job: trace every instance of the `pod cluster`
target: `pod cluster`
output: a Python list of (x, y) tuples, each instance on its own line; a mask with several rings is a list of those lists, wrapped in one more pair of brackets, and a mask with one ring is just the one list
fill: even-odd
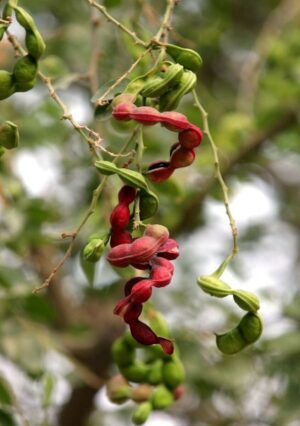
[[(173, 355), (167, 355), (158, 347), (141, 347), (132, 337), (128, 332), (114, 342), (112, 350), (113, 357), (121, 373), (111, 379), (107, 385), (107, 394), (111, 401), (120, 404), (130, 400), (134, 401), (137, 405), (133, 413), (132, 420), (134, 424), (139, 425), (144, 423), (148, 418), (152, 411), (168, 408), (176, 400), (182, 395), (183, 391), (182, 383), (185, 376), (184, 368), (179, 358), (178, 347)], [(162, 316), (152, 308), (148, 309), (146, 315), (152, 328), (159, 334), (169, 335), (169, 331), (166, 322)], [(143, 348), (142, 356), (137, 359), (136, 354), (137, 350)]]
[[(4, 20), (10, 20), (14, 10), (18, 22), (25, 30), (26, 34), (25, 38), (25, 42), (28, 54), (18, 59), (14, 66), (13, 71), (9, 72), (5, 70), (0, 70), (0, 100), (6, 99), (14, 93), (17, 92), (24, 92), (33, 88), (36, 82), (36, 78), (38, 70), (38, 61), (42, 55), (45, 49), (45, 44), (42, 37), (37, 28), (33, 19), (28, 12), (9, 1), (4, 8), (2, 16)], [(7, 26), (7, 25), (0, 27), (0, 41), (2, 38)]]
[(178, 142), (171, 147), (169, 161), (158, 161), (151, 164), (145, 174), (152, 182), (157, 183), (163, 182), (170, 177), (177, 168), (186, 167), (193, 163), (195, 156), (195, 148), (200, 145), (203, 136), (201, 130), (196, 126), (188, 121), (184, 115), (173, 111), (160, 112), (151, 107), (138, 107), (132, 103), (128, 102), (123, 102), (114, 107), (112, 114), (117, 120), (133, 120), (144, 125), (153, 125), (160, 123), (165, 127), (170, 130), (178, 133)]
[[(112, 233), (111, 250), (108, 252), (107, 259), (113, 266), (122, 268), (132, 266), (140, 270), (149, 270), (149, 277), (140, 276), (132, 278), (125, 284), (124, 293), (124, 298), (119, 301), (114, 310), (115, 314), (121, 316), (129, 326), (132, 335), (137, 342), (144, 345), (150, 345), (159, 344), (165, 353), (172, 354), (174, 349), (173, 344), (170, 340), (158, 335), (146, 324), (139, 319), (143, 309), (143, 304), (149, 300), (152, 294), (153, 287), (157, 288), (166, 286), (171, 282), (173, 274), (174, 268), (170, 260), (177, 258), (179, 254), (178, 245), (176, 241), (169, 238), (169, 233), (166, 227), (159, 225), (147, 225), (144, 232), (143, 236), (133, 239), (128, 231), (121, 230), (120, 234)], [(129, 220), (129, 214), (121, 202), (114, 210), (111, 216), (111, 221), (115, 230), (116, 226), (122, 225)], [(129, 235), (131, 242), (122, 243), (124, 232), (128, 232)], [(119, 201), (120, 199), (120, 194), (124, 194), (124, 190), (119, 192)]]

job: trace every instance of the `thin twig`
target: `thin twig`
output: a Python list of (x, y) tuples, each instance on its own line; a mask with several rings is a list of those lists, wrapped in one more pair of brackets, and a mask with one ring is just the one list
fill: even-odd
[[(93, 214), (95, 210), (98, 200), (104, 188), (108, 178), (108, 176), (105, 176), (97, 187), (93, 192), (92, 200), (84, 216), (79, 225), (74, 232), (70, 233), (63, 233), (62, 236), (63, 239), (69, 237), (72, 239), (64, 255), (41, 286), (37, 287), (31, 291), (34, 293), (36, 293), (43, 289), (48, 287), (52, 279), (58, 271), (59, 271), (66, 261), (71, 255), (78, 235), (86, 223)], [(133, 132), (131, 136), (119, 152), (119, 156), (114, 159), (112, 163), (116, 163), (118, 159), (127, 149), (130, 144), (134, 138), (137, 132), (137, 127)]]
[(171, 21), (174, 8), (177, 3), (177, 0), (167, 0), (167, 5), (163, 18), (162, 23), (158, 31), (153, 40), (156, 41), (165, 41), (166, 38), (168, 33), (171, 29)]
[(203, 131), (207, 136), (213, 153), (215, 170), (216, 177), (220, 185), (222, 190), (224, 203), (226, 211), (229, 221), (232, 234), (233, 242), (232, 252), (228, 257), (230, 262), (239, 251), (237, 237), (237, 229), (234, 217), (233, 217), (230, 206), (228, 195), (228, 188), (222, 176), (218, 154), (218, 149), (214, 141), (210, 131), (208, 119), (208, 114), (202, 105), (194, 88), (192, 92), (195, 103), (201, 114), (203, 122)]
[[(136, 159), (137, 169), (140, 173), (142, 169), (142, 162), (144, 150), (145, 148), (143, 138), (143, 126), (139, 126), (136, 153)], [(134, 209), (134, 220), (133, 227), (135, 230), (139, 228), (142, 224), (140, 217), (140, 193), (138, 193), (135, 200)]]
[(127, 34), (133, 39), (135, 43), (144, 47), (147, 47), (147, 43), (146, 43), (137, 36), (135, 32), (131, 31), (130, 29), (125, 26), (111, 15), (110, 15), (105, 7), (97, 3), (96, 1), (92, 0), (87, 0), (89, 4), (93, 7), (97, 9), (105, 16), (107, 20), (115, 25), (120, 29)]
[(105, 92), (101, 97), (97, 99), (96, 104), (97, 105), (101, 105), (106, 103), (106, 99), (105, 99), (109, 93), (119, 85), (136, 67), (145, 56), (150, 52), (152, 48), (148, 47), (137, 59), (128, 69), (128, 70), (119, 77)]
[(99, 32), (100, 20), (97, 11), (93, 8), (91, 11), (91, 20), (90, 18), (91, 26), (91, 51), (89, 68), (88, 72), (88, 76), (90, 84), (91, 93), (95, 93), (99, 85), (98, 74), (97, 75), (98, 62), (100, 54), (99, 43)]

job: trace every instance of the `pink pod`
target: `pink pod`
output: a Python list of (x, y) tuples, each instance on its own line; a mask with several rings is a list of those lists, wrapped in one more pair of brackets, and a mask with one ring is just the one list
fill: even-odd
[(151, 265), (152, 270), (158, 267), (162, 267), (167, 269), (172, 275), (174, 271), (174, 267), (172, 263), (167, 259), (163, 257), (161, 257), (155, 256), (151, 261), (150, 265)]
[(124, 185), (120, 190), (118, 196), (119, 203), (123, 203), (127, 205), (128, 205), (134, 201), (136, 194), (136, 189), (128, 185)]
[(131, 292), (133, 287), (139, 282), (145, 279), (144, 277), (134, 277), (127, 281), (124, 288), (124, 292), (125, 296), (129, 296)]
[(153, 125), (161, 121), (160, 113), (155, 108), (144, 106), (146, 107), (139, 107), (134, 110), (130, 115), (131, 118), (140, 123), (144, 125)]
[(158, 242), (161, 244), (165, 244), (167, 241), (169, 237), (169, 233), (168, 229), (164, 226), (159, 224), (150, 224), (148, 225), (147, 225), (144, 232), (144, 236), (148, 236), (160, 241)]
[(152, 291), (153, 281), (150, 279), (144, 279), (134, 285), (128, 298), (130, 302), (131, 303), (138, 304), (146, 302), (151, 296), (152, 295)]
[(156, 287), (163, 287), (167, 285), (171, 282), (172, 277), (172, 273), (170, 272), (168, 268), (162, 267), (156, 267), (152, 269), (150, 277), (153, 281), (153, 286)]
[(155, 255), (159, 248), (159, 246), (165, 243), (160, 241), (165, 241), (163, 236), (159, 239), (155, 239), (152, 237), (147, 236), (143, 236), (133, 241), (132, 245), (130, 258), (129, 260), (129, 264), (144, 264), (148, 262)]
[(198, 127), (194, 126), (193, 127), (186, 130), (181, 131), (179, 134), (179, 142), (183, 148), (187, 149), (191, 149), (195, 148), (200, 145), (202, 138), (202, 133)]
[(171, 167), (175, 168), (173, 169), (179, 168), (186, 167), (192, 164), (195, 158), (195, 152), (192, 148), (192, 150), (183, 148), (179, 145), (179, 146), (175, 148), (172, 152), (170, 162)]
[(183, 114), (173, 111), (168, 111), (161, 113), (162, 125), (168, 129), (168, 130), (176, 132), (181, 132), (179, 131), (187, 129), (191, 126), (187, 118)]
[(112, 115), (115, 119), (119, 120), (123, 120), (126, 121), (131, 119), (131, 113), (137, 108), (133, 103), (127, 102), (123, 102), (114, 107), (112, 111)]
[(145, 263), (131, 263), (131, 266), (139, 270), (145, 270), (149, 269), (149, 262)]
[(179, 246), (175, 239), (171, 239), (169, 238), (164, 245), (160, 247), (159, 251), (157, 252), (157, 256), (162, 257), (169, 260), (172, 260), (176, 259), (179, 255)]
[(128, 244), (132, 243), (133, 239), (129, 231), (117, 230), (115, 231), (113, 230), (110, 237), (110, 244), (112, 248), (121, 244)]
[(143, 305), (141, 304), (129, 304), (123, 316), (124, 321), (129, 324), (138, 319), (141, 314), (143, 307)]
[(122, 230), (128, 226), (130, 219), (130, 212), (128, 207), (127, 204), (123, 203), (122, 204), (118, 204), (113, 210), (110, 216), (110, 222), (112, 227), (114, 231), (117, 230)]
[(120, 267), (124, 267), (129, 266), (130, 262), (131, 251), (132, 243), (126, 244), (121, 244), (114, 247), (110, 250), (107, 256), (107, 260), (114, 266)]
[(171, 167), (169, 162), (163, 161), (159, 161), (161, 162), (155, 162), (151, 164), (150, 165), (147, 172), (145, 173), (148, 179), (154, 183), (159, 183), (163, 182), (169, 178), (173, 173), (175, 169)]
[(162, 348), (165, 353), (171, 355), (174, 350), (173, 344), (170, 340), (157, 336), (151, 328), (147, 325), (138, 320), (130, 323), (130, 330), (133, 337), (140, 343), (144, 345), (160, 344)]

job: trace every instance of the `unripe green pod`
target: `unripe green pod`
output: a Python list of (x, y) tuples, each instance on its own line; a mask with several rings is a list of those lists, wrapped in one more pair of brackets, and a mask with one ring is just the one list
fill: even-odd
[(141, 403), (135, 410), (134, 410), (132, 418), (132, 422), (136, 425), (140, 425), (146, 422), (146, 421), (151, 413), (152, 409), (152, 405), (149, 401)]
[(21, 7), (15, 6), (17, 7), (14, 7), (17, 20), (22, 27), (27, 31), (34, 31), (36, 28), (34, 21), (30, 14), (25, 10)]
[(174, 389), (180, 384), (184, 381), (185, 375), (185, 371), (183, 366), (179, 359), (172, 357), (173, 359), (170, 361), (164, 363), (162, 371), (163, 379), (164, 382), (167, 387), (171, 389)]
[(153, 409), (158, 409), (156, 410), (164, 409), (168, 407), (172, 404), (174, 400), (174, 396), (173, 395), (164, 385), (161, 385), (154, 389), (150, 400), (152, 404)]
[(115, 341), (112, 347), (112, 352), (113, 358), (116, 363), (119, 367), (125, 367), (130, 365), (133, 364), (134, 360), (134, 351), (128, 347), (121, 337)]
[(87, 261), (92, 262), (96, 262), (99, 260), (103, 253), (105, 249), (105, 244), (103, 240), (101, 239), (93, 239), (84, 247), (83, 252), (83, 256)]
[(132, 381), (138, 383), (147, 382), (147, 376), (149, 372), (149, 366), (139, 362), (134, 362), (133, 364), (125, 367), (121, 367), (120, 369), (122, 373), (127, 380)]
[(30, 55), (26, 55), (17, 61), (13, 70), (14, 79), (16, 83), (26, 83), (30, 82), (35, 79), (36, 75), (37, 75), (38, 67), (36, 60)]
[(0, 70), (0, 100), (1, 100), (5, 99), (13, 94), (15, 90), (13, 78), (13, 74), (9, 72), (4, 70)]
[(252, 313), (248, 312), (242, 319), (238, 326), (238, 328), (243, 337), (245, 341), (249, 344), (253, 343), (258, 340), (262, 333), (263, 328), (263, 324), (261, 319), (259, 315)]
[(141, 344), (136, 341), (132, 336), (131, 333), (127, 332), (122, 336), (122, 339), (125, 345), (128, 346), (129, 349), (133, 349), (140, 348), (141, 346)]
[(178, 85), (160, 97), (159, 106), (160, 111), (170, 111), (176, 109), (182, 97), (193, 89), (196, 83), (197, 79), (196, 75), (191, 71), (185, 70), (180, 81)]
[[(147, 312), (147, 316), (149, 323), (150, 327), (154, 330), (157, 335), (166, 336), (164, 337), (169, 337), (170, 335), (168, 324), (164, 316), (159, 312), (153, 309), (149, 308)], [(169, 359), (169, 356), (166, 358)]]
[(179, 64), (171, 64), (165, 73), (161, 73), (161, 77), (156, 77), (152, 78), (145, 84), (141, 94), (146, 97), (159, 97), (178, 84), (179, 84), (183, 74), (183, 67)]
[(224, 334), (216, 336), (216, 343), (218, 348), (222, 353), (227, 354), (229, 355), (234, 354), (244, 349), (247, 344), (243, 336), (238, 328), (236, 328)]
[(221, 298), (225, 297), (228, 295), (232, 294), (232, 291), (230, 286), (218, 278), (217, 278), (213, 276), (203, 276), (198, 279), (198, 283), (201, 288), (204, 292), (216, 297)]
[(140, 196), (140, 216), (141, 220), (144, 220), (154, 216), (158, 209), (159, 200), (155, 193), (151, 191), (145, 192), (147, 191), (141, 191)]
[(149, 384), (141, 384), (140, 386), (134, 387), (131, 388), (130, 399), (131, 399), (136, 402), (141, 402), (148, 401), (152, 392), (153, 387)]
[(155, 361), (150, 365), (150, 369), (147, 378), (147, 382), (152, 385), (156, 385), (162, 382), (162, 375), (163, 361), (160, 359), (159, 359)]
[(258, 298), (257, 297), (254, 293), (239, 289), (237, 290), (233, 290), (232, 292), (234, 300), (239, 307), (244, 310), (252, 312), (256, 312), (260, 307), (260, 303)]
[(166, 49), (166, 51), (176, 62), (180, 64), (185, 68), (190, 70), (196, 72), (198, 69), (202, 64), (202, 59), (200, 55), (195, 51), (191, 49), (185, 48), (170, 44), (167, 44)]
[(34, 79), (32, 80), (27, 82), (19, 83), (15, 83), (15, 92), (25, 92), (30, 90), (34, 87), (36, 83), (36, 79)]
[(127, 382), (122, 375), (118, 375), (114, 377), (107, 383), (107, 387), (106, 389), (108, 398), (113, 402), (117, 404), (121, 404), (125, 402), (129, 399), (131, 391), (131, 389), (128, 384)]
[(44, 53), (45, 47), (46, 47), (42, 37), (38, 31), (39, 30), (34, 30), (36, 31), (27, 31), (26, 34), (25, 41), (27, 49), (31, 56), (38, 60), (42, 55)]
[(7, 121), (1, 126), (0, 127), (0, 146), (1, 146), (7, 149), (12, 149), (17, 147), (19, 142), (19, 133), (18, 128), (13, 122)]

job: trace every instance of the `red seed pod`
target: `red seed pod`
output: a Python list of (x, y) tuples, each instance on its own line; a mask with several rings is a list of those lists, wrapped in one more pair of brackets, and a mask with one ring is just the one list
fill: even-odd
[(133, 239), (131, 235), (128, 231), (122, 231), (116, 230), (118, 231), (114, 231), (111, 233), (110, 242), (111, 247), (113, 247), (117, 246), (121, 244), (130, 244), (133, 240)]
[(153, 281), (149, 279), (144, 279), (134, 285), (128, 298), (130, 302), (131, 303), (138, 304), (146, 302), (151, 296), (152, 295), (152, 291)]
[(131, 250), (132, 243), (128, 244), (121, 244), (116, 246), (111, 249), (107, 256), (107, 260), (114, 266), (120, 267), (124, 267), (129, 266), (130, 262)]
[(122, 203), (122, 204), (117, 205), (113, 210), (110, 217), (110, 222), (113, 229), (114, 230), (122, 230), (128, 226), (130, 219), (130, 213), (129, 209), (127, 205)]
[(167, 268), (158, 266), (152, 269), (150, 277), (153, 281), (153, 286), (158, 287), (163, 287), (167, 285), (171, 282), (172, 276), (172, 274)]
[(162, 338), (163, 337), (158, 337), (158, 342), (161, 346), (164, 352), (169, 355), (172, 355), (174, 351), (174, 346), (172, 342), (168, 339)]
[(123, 203), (127, 205), (128, 205), (134, 201), (136, 194), (136, 189), (128, 185), (124, 185), (119, 192), (118, 197), (119, 203)]
[(131, 266), (132, 266), (137, 269), (140, 270), (146, 270), (150, 268), (149, 263), (150, 262), (144, 263), (133, 263), (132, 261)]
[(153, 332), (149, 326), (145, 324), (138, 320), (136, 321), (135, 321), (130, 324), (130, 328), (132, 336), (140, 343), (144, 345), (150, 345), (158, 343), (158, 339), (157, 335)]
[(124, 102), (119, 104), (113, 108), (112, 115), (115, 119), (120, 120), (124, 120), (124, 121), (132, 119), (131, 118), (131, 113), (137, 109), (137, 107), (132, 103), (128, 102)]
[(178, 141), (177, 143), (175, 143), (171, 146), (170, 151), (170, 157), (176, 149), (182, 146), (180, 144)]
[(175, 168), (179, 168), (186, 167), (193, 163), (193, 162), (195, 158), (195, 152), (196, 151), (183, 148), (180, 146), (174, 149), (171, 156), (170, 163), (171, 167)]
[(151, 224), (147, 225), (144, 232), (144, 236), (148, 236), (153, 238), (157, 240), (159, 240), (160, 244), (165, 244), (167, 241), (169, 237), (169, 232), (167, 228), (165, 226), (157, 224)]
[(159, 161), (161, 162), (155, 162), (151, 164), (150, 165), (146, 174), (149, 180), (153, 182), (154, 183), (160, 183), (166, 180), (173, 174), (174, 170), (175, 169), (171, 167), (169, 162), (163, 161)]
[(143, 305), (141, 304), (131, 304), (129, 305), (128, 305), (127, 309), (123, 316), (125, 322), (129, 324), (137, 320), (141, 313), (143, 308)]
[(166, 243), (161, 247), (160, 248), (157, 254), (157, 256), (162, 257), (166, 259), (172, 260), (176, 259), (179, 255), (179, 246), (177, 242), (173, 239), (168, 239)]
[(139, 107), (134, 110), (131, 114), (131, 118), (140, 123), (144, 125), (153, 125), (161, 121), (160, 113), (154, 108), (144, 106), (146, 107)]
[(181, 386), (176, 387), (173, 392), (174, 398), (176, 400), (180, 399), (184, 393), (185, 391), (185, 390), (184, 386), (180, 385)]
[(151, 260), (151, 264), (152, 270), (158, 267), (162, 267), (167, 269), (172, 275), (174, 271), (174, 267), (172, 263), (167, 259), (163, 257), (160, 257), (156, 256)]
[(179, 131), (187, 129), (191, 126), (187, 118), (183, 114), (176, 112), (172, 111), (169, 111), (161, 113), (162, 125), (168, 129), (168, 130), (176, 132), (181, 132)]
[[(202, 138), (202, 133), (199, 129), (194, 126), (193, 128), (190, 128), (186, 130), (181, 131), (179, 134), (179, 142), (183, 148), (188, 149), (192, 149), (200, 145)], [(196, 131), (195, 128), (198, 129), (199, 132)]]
[(144, 264), (149, 262), (151, 258), (155, 255), (159, 248), (163, 243), (159, 242), (165, 239), (159, 239), (157, 240), (151, 237), (143, 236), (133, 241), (132, 245), (131, 254), (129, 261), (129, 264)]
[(124, 291), (125, 296), (129, 296), (130, 292), (131, 293), (133, 286), (144, 279), (146, 278), (140, 277), (135, 277), (131, 279), (125, 284)]

